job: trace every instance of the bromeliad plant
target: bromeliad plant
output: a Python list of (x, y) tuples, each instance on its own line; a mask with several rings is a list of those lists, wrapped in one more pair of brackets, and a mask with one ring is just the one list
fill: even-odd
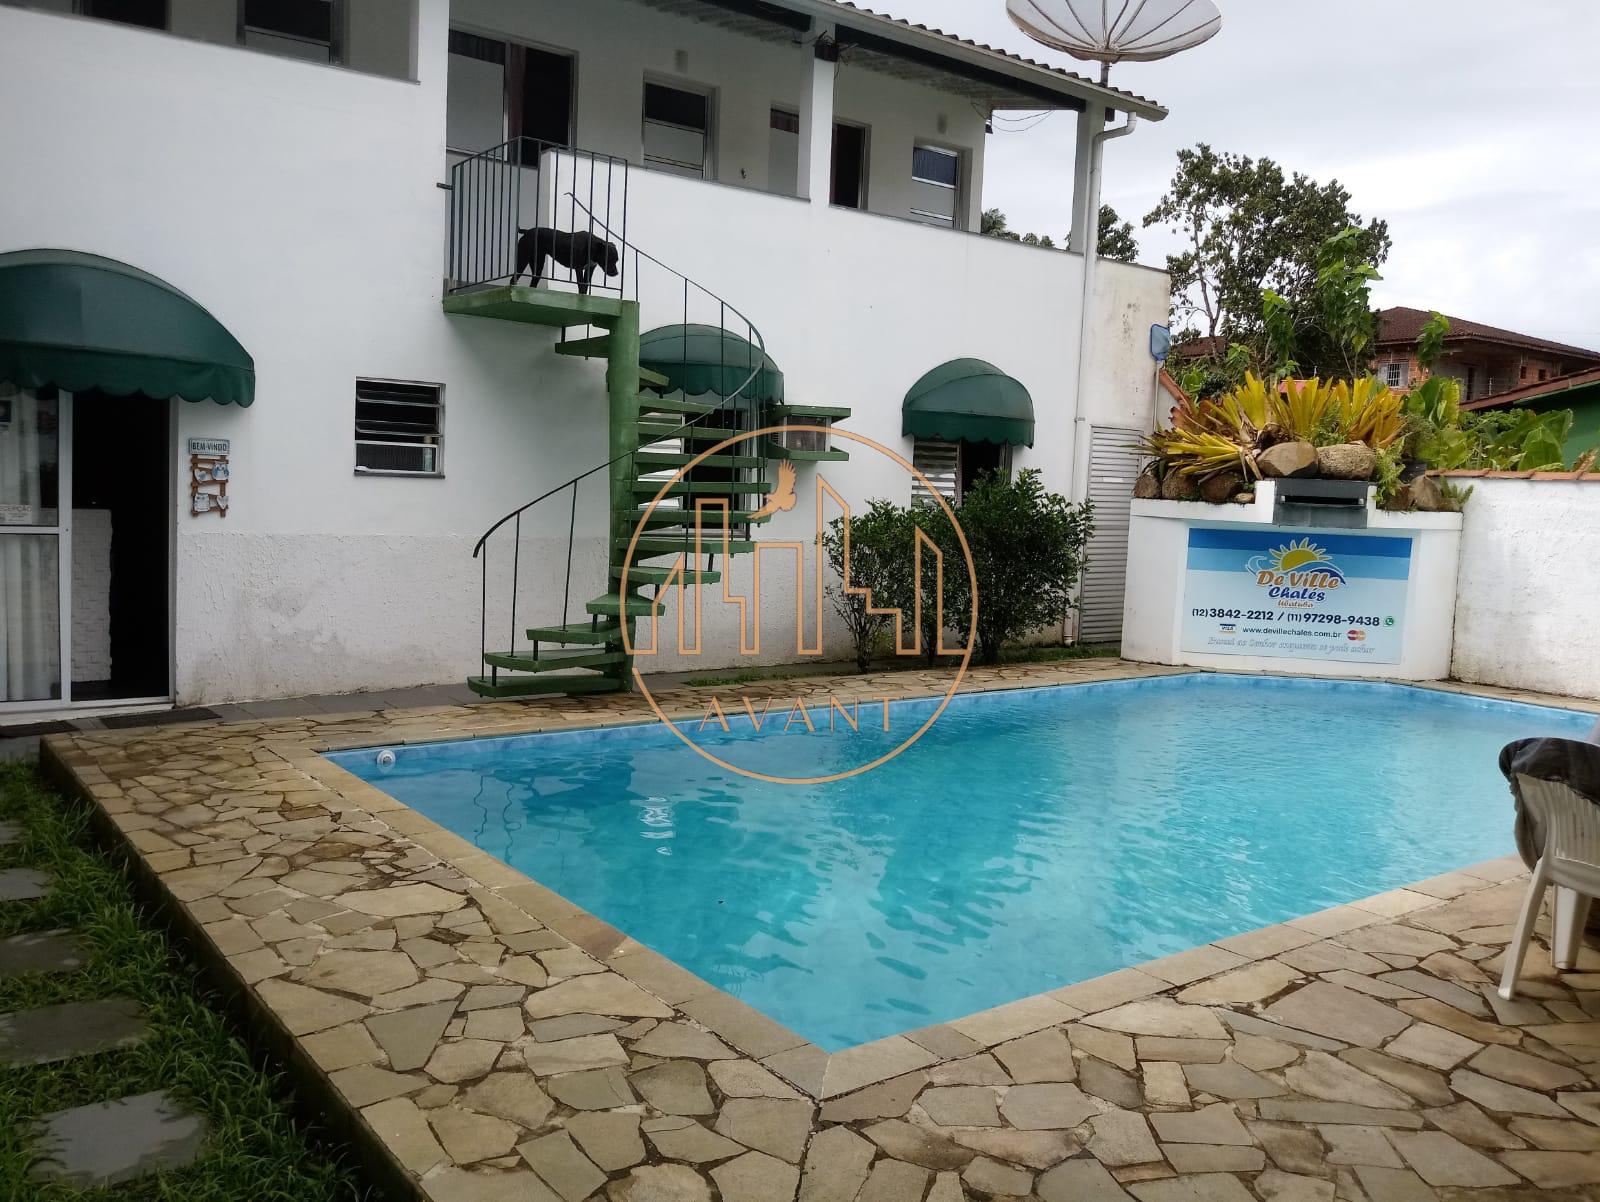
[(1175, 408), (1172, 428), (1155, 431), (1142, 440), (1140, 447), (1159, 461), (1163, 475), (1173, 471), (1202, 479), (1221, 472), (1236, 471), (1246, 480), (1260, 477), (1256, 455), (1282, 442), (1303, 441), (1318, 447), (1360, 441), (1380, 453), (1405, 433), (1401, 398), (1370, 376), (1353, 381), (1287, 380), (1275, 386), (1248, 372), (1243, 384), (1214, 399), (1186, 400)]

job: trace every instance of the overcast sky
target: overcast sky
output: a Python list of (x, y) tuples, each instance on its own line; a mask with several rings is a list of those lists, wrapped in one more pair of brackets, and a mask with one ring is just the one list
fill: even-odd
[[(1173, 241), (1161, 230), (1137, 228), (1172, 176), (1176, 149), (1207, 140), (1217, 149), (1274, 158), (1288, 170), (1342, 181), (1358, 214), (1387, 219), (1395, 245), (1374, 295), (1378, 305), (1409, 304), (1571, 343), (1600, 347), (1600, 1), (1582, 0), (1218, 0), (1224, 27), (1208, 44), (1164, 62), (1115, 66), (1110, 82), (1163, 103), (1171, 115), (1107, 146), (1103, 197), (1136, 226), (1141, 262), (1160, 265)], [(985, 204), (1004, 209), (1013, 229), (1065, 234), (1075, 122), (1063, 112), (1024, 133), (997, 133), (989, 140)], [(1099, 70), (1033, 44), (1010, 23), (1001, 0), (861, 0), (868, 7), (1092, 75)]]

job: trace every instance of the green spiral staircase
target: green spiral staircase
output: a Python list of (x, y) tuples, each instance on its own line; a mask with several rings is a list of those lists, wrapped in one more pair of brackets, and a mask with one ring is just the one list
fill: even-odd
[[(775, 488), (767, 472), (773, 460), (841, 460), (849, 456), (838, 450), (793, 450), (770, 438), (706, 458), (665, 493), (682, 504), (649, 507), (668, 479), (709, 447), (741, 433), (798, 417), (830, 421), (849, 415), (845, 408), (785, 405), (769, 378), (781, 379), (754, 327), (719, 299), (721, 326), (674, 326), (666, 338), (684, 342), (683, 368), (658, 361), (673, 354), (656, 346), (659, 371), (642, 365), (639, 303), (617, 297), (504, 285), (445, 296), (446, 313), (557, 328), (564, 332), (555, 353), (605, 362), (610, 459), (507, 514), (486, 532), (473, 553), (482, 560), (484, 613), (488, 615), (489, 547), (500, 531), (513, 540), (511, 623), (505, 649), (492, 649), (486, 629), (481, 650), (485, 672), (467, 679), (475, 693), (496, 698), (623, 691), (630, 686), (633, 666), (623, 638), (640, 618), (663, 613), (676, 572), (685, 583), (717, 584), (721, 579), (715, 555), (694, 556), (699, 534), (705, 546), (724, 551), (721, 507), (709, 511), (714, 526), (698, 527), (696, 501), (716, 499), (728, 509), (729, 555), (754, 551), (753, 529), (770, 519), (759, 514), (760, 499)], [(522, 515), (565, 494), (570, 503), (564, 611), (559, 622), (517, 630)], [(580, 484), (605, 473), (608, 515), (608, 580), (606, 590), (583, 603), (584, 619), (571, 621), (572, 558)], [(689, 362), (690, 339), (724, 343), (719, 363)], [(568, 338), (569, 331), (601, 331)], [(631, 562), (627, 550), (639, 532)]]

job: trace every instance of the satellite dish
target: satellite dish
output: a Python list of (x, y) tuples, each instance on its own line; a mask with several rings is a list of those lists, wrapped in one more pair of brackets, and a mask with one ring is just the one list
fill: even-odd
[(1155, 61), (1202, 44), (1221, 30), (1222, 17), (1213, 0), (1007, 0), (1007, 16), (1025, 33), (1038, 42), (1082, 60), (1101, 62), (1101, 84), (1106, 83), (1111, 64), (1119, 61)]

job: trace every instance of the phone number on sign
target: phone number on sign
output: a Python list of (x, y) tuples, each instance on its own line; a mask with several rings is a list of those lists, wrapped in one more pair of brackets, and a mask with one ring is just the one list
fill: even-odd
[(1190, 611), (1192, 617), (1252, 621), (1281, 621), (1311, 624), (1322, 624), (1376, 627), (1382, 625), (1382, 619), (1373, 615), (1351, 615), (1310, 612), (1280, 612), (1268, 610), (1244, 610), (1220, 608), (1195, 608)]

